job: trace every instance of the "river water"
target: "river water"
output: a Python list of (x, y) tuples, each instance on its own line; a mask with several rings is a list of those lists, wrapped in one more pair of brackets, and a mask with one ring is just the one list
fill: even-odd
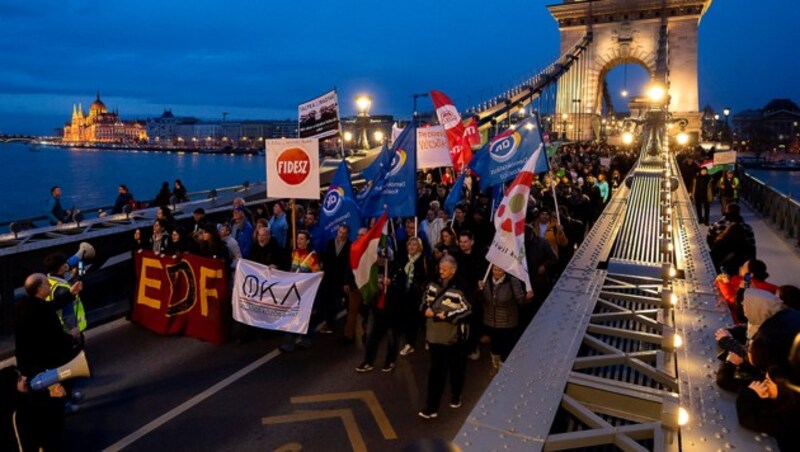
[(748, 173), (766, 184), (771, 186), (780, 192), (796, 198), (800, 195), (800, 171), (780, 171), (758, 170), (747, 170)]
[[(0, 143), (0, 222), (42, 215), (49, 197), (50, 186), (59, 185), (62, 189), (62, 206), (67, 209), (77, 207), (85, 210), (94, 207), (113, 204), (119, 184), (125, 183), (137, 199), (148, 200), (154, 198), (163, 181), (173, 182), (177, 178), (181, 179), (190, 191), (195, 191), (237, 185), (245, 181), (256, 182), (265, 180), (265, 156), (219, 155), (64, 148), (31, 146), (19, 143)], [(800, 197), (800, 172), (780, 171), (750, 170), (751, 174), (784, 193)]]
[(0, 143), (0, 221), (43, 215), (53, 184), (62, 187), (62, 206), (68, 210), (74, 206), (85, 210), (94, 207), (113, 204), (116, 197), (118, 184), (126, 184), (137, 199), (144, 200), (154, 199), (163, 181), (168, 181), (171, 187), (175, 178), (181, 179), (190, 192), (200, 190), (238, 185), (245, 181), (256, 182), (265, 180), (265, 156), (219, 155), (87, 149), (71, 149), (51, 147), (36, 147), (20, 143)]

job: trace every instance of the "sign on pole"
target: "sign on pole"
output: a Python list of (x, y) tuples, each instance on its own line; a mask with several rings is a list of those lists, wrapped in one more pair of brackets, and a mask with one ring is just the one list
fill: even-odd
[(267, 188), (267, 196), (275, 198), (311, 199), (319, 200), (320, 196), (319, 153), (319, 143), (317, 138), (305, 138), (301, 139), (276, 139), (266, 140)]
[(441, 167), (452, 166), (447, 135), (443, 126), (432, 126), (417, 129), (417, 169), (434, 168)]
[(718, 165), (735, 164), (737, 157), (737, 151), (730, 151), (722, 152), (718, 151), (714, 153), (714, 165)]
[(311, 137), (324, 138), (335, 134), (339, 132), (339, 118), (338, 99), (336, 90), (333, 90), (307, 102), (300, 104), (298, 108), (298, 116), (299, 120), (298, 129), (298, 137), (303, 138)]

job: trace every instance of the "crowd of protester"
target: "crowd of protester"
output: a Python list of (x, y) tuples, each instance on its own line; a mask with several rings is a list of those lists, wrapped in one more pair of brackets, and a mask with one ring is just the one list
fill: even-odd
[[(449, 407), (460, 408), (469, 359), (479, 361), (482, 348), (489, 348), (489, 374), (496, 373), (548, 294), (553, 284), (635, 161), (635, 156), (603, 144), (565, 144), (551, 160), (552, 172), (540, 175), (533, 183), (526, 216), (525, 249), (531, 281), (524, 282), (488, 263), (484, 256), (494, 235), (492, 211), (498, 202), (479, 190), (478, 180), (472, 179), (451, 213), (444, 206), (454, 182), (452, 171), (428, 171), (419, 173), (416, 217), (391, 219), (393, 232), (379, 253), (380, 289), (374, 299), (362, 299), (350, 266), (350, 232), (347, 225), (339, 225), (335, 238), (326, 241), (319, 218), (319, 202), (297, 203), (292, 210), (283, 201), (247, 205), (243, 198), (234, 199), (228, 219), (209, 221), (203, 208), (193, 210), (191, 221), (178, 223), (172, 214), (171, 204), (188, 200), (179, 180), (171, 190), (166, 182), (156, 197), (157, 216), (151, 228), (137, 229), (132, 236), (132, 250), (150, 250), (163, 256), (187, 253), (224, 260), (226, 268), (233, 272), (239, 259), (247, 259), (277, 269), (302, 272), (324, 271), (308, 334), (301, 337), (286, 334), (280, 346), (284, 353), (313, 346), (314, 334), (340, 334), (343, 344), (363, 343), (363, 361), (355, 370), (360, 373), (372, 371), (379, 354), (383, 356), (382, 372), (393, 372), (400, 358), (426, 348), (430, 361), (427, 398), (418, 416), (427, 419), (437, 417), (449, 373)], [(3, 408), (29, 418), (45, 413), (51, 419), (26, 434), (31, 444), (58, 443), (66, 404), (79, 401), (79, 395), (64, 384), (49, 392), (30, 394), (26, 382), (38, 372), (64, 363), (82, 347), (82, 329), (70, 328), (54, 309), (78, 297), (82, 283), (68, 284), (61, 259), (53, 259), (48, 268), (65, 277), (57, 303), (44, 304), (54, 286), (37, 273), (26, 282), (27, 306), (37, 306), (37, 321), (47, 318), (47, 337), (64, 345), (64, 352), (50, 362), (37, 364), (34, 371), (26, 362), (24, 346), (19, 368), (9, 368), (0, 373), (9, 404)], [(136, 202), (126, 186), (121, 184), (113, 212), (121, 212)], [(237, 324), (234, 332), (236, 340), (245, 341), (265, 332)], [(69, 214), (56, 201), (52, 212), (56, 221), (66, 221)], [(3, 430), (3, 444), (12, 444), (15, 435)], [(361, 237), (375, 221), (374, 217), (357, 232)], [(347, 312), (342, 326), (336, 320), (342, 309)], [(53, 189), (54, 201), (60, 199), (60, 190)], [(384, 354), (379, 349), (384, 341), (387, 346)]]
[[(736, 409), (740, 424), (748, 429), (773, 435), (777, 440), (781, 450), (800, 450), (800, 432), (796, 431), (800, 418), (800, 356), (795, 356), (800, 350), (791, 349), (800, 330), (800, 288), (794, 285), (777, 285), (771, 281), (766, 262), (758, 258), (757, 238), (753, 229), (744, 219), (739, 201), (740, 183), (735, 171), (727, 169), (710, 176), (707, 162), (713, 157), (713, 153), (707, 153), (698, 148), (690, 150), (679, 156), (679, 164), (696, 206), (698, 222), (708, 226), (706, 238), (714, 265), (718, 272), (715, 284), (721, 298), (730, 311), (731, 326), (717, 330), (714, 335), (718, 345), (720, 363), (716, 376), (717, 385), (726, 390), (737, 393)], [(712, 223), (709, 218), (710, 204), (717, 199), (720, 203), (721, 218)]]

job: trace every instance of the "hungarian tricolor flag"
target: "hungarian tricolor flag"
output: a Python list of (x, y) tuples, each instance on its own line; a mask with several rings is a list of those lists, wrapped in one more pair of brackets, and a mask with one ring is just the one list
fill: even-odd
[(485, 259), (519, 279), (525, 284), (527, 290), (531, 290), (531, 286), (525, 253), (524, 235), (525, 231), (525, 220), (530, 190), (537, 164), (540, 168), (547, 165), (545, 152), (540, 145), (527, 161), (520, 172), (509, 186), (495, 215), (494, 221), (496, 232)]
[(448, 139), (449, 148), (451, 152), (451, 159), (457, 171), (459, 162), (461, 159), (460, 153), (462, 152), (462, 139), (464, 135), (465, 128), (460, 115), (453, 102), (447, 95), (439, 91), (431, 90), (430, 92), (439, 122), (445, 129)]
[(350, 260), (356, 284), (362, 295), (362, 299), (365, 303), (370, 302), (379, 291), (378, 282), (379, 275), (377, 262), (378, 256), (378, 250), (380, 245), (385, 245), (386, 240), (388, 217), (388, 213), (383, 213), (373, 227), (363, 236), (352, 243), (351, 248)]
[(700, 164), (700, 168), (706, 168), (711, 176), (712, 175), (725, 170), (727, 165), (715, 165), (713, 160), (710, 159), (705, 161)]

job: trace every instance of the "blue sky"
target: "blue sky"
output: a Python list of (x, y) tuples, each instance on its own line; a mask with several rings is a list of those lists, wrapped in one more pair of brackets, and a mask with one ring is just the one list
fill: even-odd
[[(407, 0), (403, 2), (340, 0), (244, 1), (61, 0), (0, 0), (0, 132), (49, 133), (69, 118), (73, 102), (82, 102), (87, 110), (98, 88), (109, 108), (117, 108), (125, 118), (156, 116), (168, 107), (178, 114), (220, 119), (224, 110), (232, 118), (296, 118), (296, 104), (337, 86), (345, 115), (354, 111), (352, 99), (362, 91), (374, 97), (372, 112), (410, 116), (412, 94), (438, 88), (448, 93), (462, 110), (498, 93), (541, 69), (558, 55), (559, 41), (557, 26), (544, 6), (551, 2), (527, 0), (457, 1)], [(761, 107), (773, 97), (788, 97), (800, 102), (800, 58), (796, 58), (800, 32), (795, 20), (800, 16), (800, 6), (790, 0), (753, 2), (716, 0), (700, 25), (700, 104), (729, 105), (735, 110)], [(612, 87), (622, 77), (620, 69), (612, 72)]]

